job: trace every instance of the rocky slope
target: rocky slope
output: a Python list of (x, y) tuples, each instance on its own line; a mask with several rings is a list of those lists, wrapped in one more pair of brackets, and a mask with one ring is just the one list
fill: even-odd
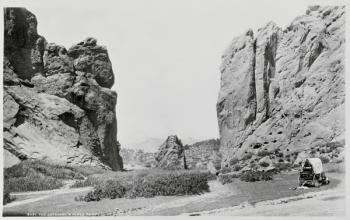
[(4, 132), (4, 139), (5, 159), (14, 156), (21, 160), (30, 158), (35, 159), (46, 159), (52, 162), (60, 162), (79, 165), (89, 165), (109, 167), (115, 170), (121, 170), (123, 166), (119, 151), (120, 146), (116, 138), (117, 128), (115, 109), (117, 94), (110, 89), (114, 83), (114, 75), (106, 48), (98, 45), (95, 39), (89, 38), (73, 46), (68, 51), (64, 47), (48, 42), (37, 33), (37, 21), (35, 15), (23, 8), (4, 8)]
[(186, 145), (184, 146), (185, 152), (186, 164), (189, 169), (194, 169), (192, 168), (201, 169), (207, 169), (208, 164), (210, 161), (214, 161), (218, 159), (220, 160), (221, 159), (219, 153), (220, 142), (219, 139), (208, 139), (210, 140), (206, 140), (198, 142), (197, 142), (191, 145)]
[(170, 135), (166, 140), (159, 148), (156, 154), (155, 155), (155, 160), (156, 162), (155, 167), (166, 169), (187, 169), (185, 154), (184, 147), (180, 139), (175, 135)]
[[(220, 131), (222, 159), (222, 165), (231, 166), (236, 163), (235, 160), (269, 160), (271, 164), (277, 161), (293, 163), (300, 161), (301, 157), (320, 155), (324, 147), (329, 160), (338, 160), (344, 145), (342, 141), (345, 137), (345, 77), (344, 73), (345, 33), (345, 7), (326, 7), (312, 6), (307, 9), (306, 14), (296, 17), (287, 28), (283, 30), (271, 22), (264, 27), (260, 28), (256, 34), (251, 30), (233, 39), (231, 44), (222, 57), (223, 61), (221, 68), (221, 85), (217, 105), (217, 114)], [(249, 165), (248, 161), (242, 165)]]

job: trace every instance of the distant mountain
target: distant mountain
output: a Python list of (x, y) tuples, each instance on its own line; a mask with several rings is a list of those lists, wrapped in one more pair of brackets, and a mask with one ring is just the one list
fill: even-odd
[(187, 137), (185, 138), (181, 138), (183, 139), (180, 138), (183, 144), (184, 145), (191, 145), (195, 143), (201, 141), (199, 140), (191, 137)]
[(133, 149), (140, 149), (144, 151), (145, 152), (155, 152), (157, 151), (159, 146), (165, 141), (165, 139), (159, 138), (148, 138), (144, 140), (139, 142), (132, 143), (126, 144), (123, 146), (124, 148)]
[[(131, 143), (123, 145), (124, 148), (133, 149), (140, 149), (144, 151), (145, 152), (155, 152), (158, 150), (159, 146), (163, 144), (166, 139), (166, 136), (163, 140), (163, 138), (148, 138), (144, 140), (139, 142)], [(187, 137), (182, 139), (180, 138), (184, 146), (185, 145), (190, 145), (199, 141), (199, 140), (192, 137)]]

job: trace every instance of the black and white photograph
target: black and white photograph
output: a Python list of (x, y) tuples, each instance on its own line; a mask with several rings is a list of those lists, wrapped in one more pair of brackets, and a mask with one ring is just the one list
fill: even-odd
[(349, 217), (348, 156), (348, 108), (346, 101), (348, 86), (345, 62), (349, 64), (347, 16), (347, 1), (283, 0), (113, 0), (11, 1), (7, 0), (2, 2), (2, 97), (2, 152), (1, 187), (3, 200), (2, 217), (60, 217), (81, 218), (91, 216), (169, 216), (207, 218), (217, 216), (234, 218), (242, 216), (259, 217), (332, 217), (343, 219)]

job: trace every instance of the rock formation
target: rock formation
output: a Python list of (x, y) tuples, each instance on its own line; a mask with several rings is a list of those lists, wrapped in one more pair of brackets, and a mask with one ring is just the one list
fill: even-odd
[[(278, 27), (271, 21), (254, 36), (252, 29), (235, 38), (224, 54), (221, 69), (221, 85), (217, 105), (217, 114), (220, 131), (221, 150), (223, 158), (222, 165), (228, 166), (233, 159), (251, 158), (257, 161), (268, 154), (274, 154), (270, 158), (282, 161), (287, 160), (293, 164), (299, 153), (310, 155), (312, 150), (336, 141), (344, 139), (345, 121), (345, 76), (344, 71), (345, 39), (345, 6), (327, 7), (311, 6), (307, 11), (305, 15), (299, 16), (284, 30)], [(328, 159), (336, 159), (337, 153)]]
[(52, 162), (60, 162), (79, 165), (90, 165), (108, 167), (120, 171), (123, 167), (122, 160), (119, 154), (120, 147), (116, 138), (117, 128), (115, 109), (117, 95), (115, 91), (110, 90), (114, 82), (114, 75), (106, 48), (98, 45), (96, 39), (89, 38), (73, 46), (68, 50), (61, 46), (48, 42), (37, 33), (37, 21), (35, 15), (23, 8), (4, 8), (4, 15), (4, 86), (4, 143), (5, 155), (11, 155), (22, 160), (27, 158), (38, 159), (46, 159)]
[(221, 158), (219, 154), (219, 148), (220, 143), (219, 139), (208, 139), (210, 140), (206, 140), (198, 142), (197, 142), (191, 145), (185, 145), (184, 148), (185, 150), (186, 164), (189, 169), (207, 169), (209, 162), (211, 162), (215, 164), (218, 160), (221, 161)]
[(133, 165), (138, 165), (149, 168), (155, 166), (155, 153), (149, 152), (145, 152), (144, 150), (138, 149), (132, 149), (124, 148), (124, 147), (120, 150), (120, 154), (123, 159), (124, 163), (124, 166), (128, 164), (132, 166)]
[(181, 141), (176, 135), (173, 135), (168, 137), (164, 143), (160, 146), (158, 152), (157, 152), (155, 157), (156, 163), (156, 167), (166, 169), (187, 169), (185, 155), (185, 153), (183, 145)]

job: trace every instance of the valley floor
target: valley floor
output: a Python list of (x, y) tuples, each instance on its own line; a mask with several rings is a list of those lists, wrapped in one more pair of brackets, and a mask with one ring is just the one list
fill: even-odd
[(217, 181), (210, 181), (210, 192), (201, 195), (189, 196), (162, 196), (151, 198), (124, 199), (105, 199), (98, 202), (83, 202), (74, 200), (75, 196), (86, 194), (92, 188), (62, 189), (42, 192), (28, 193), (20, 193), (16, 195), (17, 200), (4, 206), (3, 211), (3, 216), (24, 216), (31, 215), (52, 216), (85, 215), (188, 215), (194, 216), (203, 215), (287, 215), (345, 215), (345, 192), (344, 173), (327, 173), (331, 181), (329, 185), (323, 186), (319, 188), (295, 189), (297, 185), (297, 171), (276, 175), (273, 181), (248, 183), (237, 180), (231, 184), (222, 185)]

